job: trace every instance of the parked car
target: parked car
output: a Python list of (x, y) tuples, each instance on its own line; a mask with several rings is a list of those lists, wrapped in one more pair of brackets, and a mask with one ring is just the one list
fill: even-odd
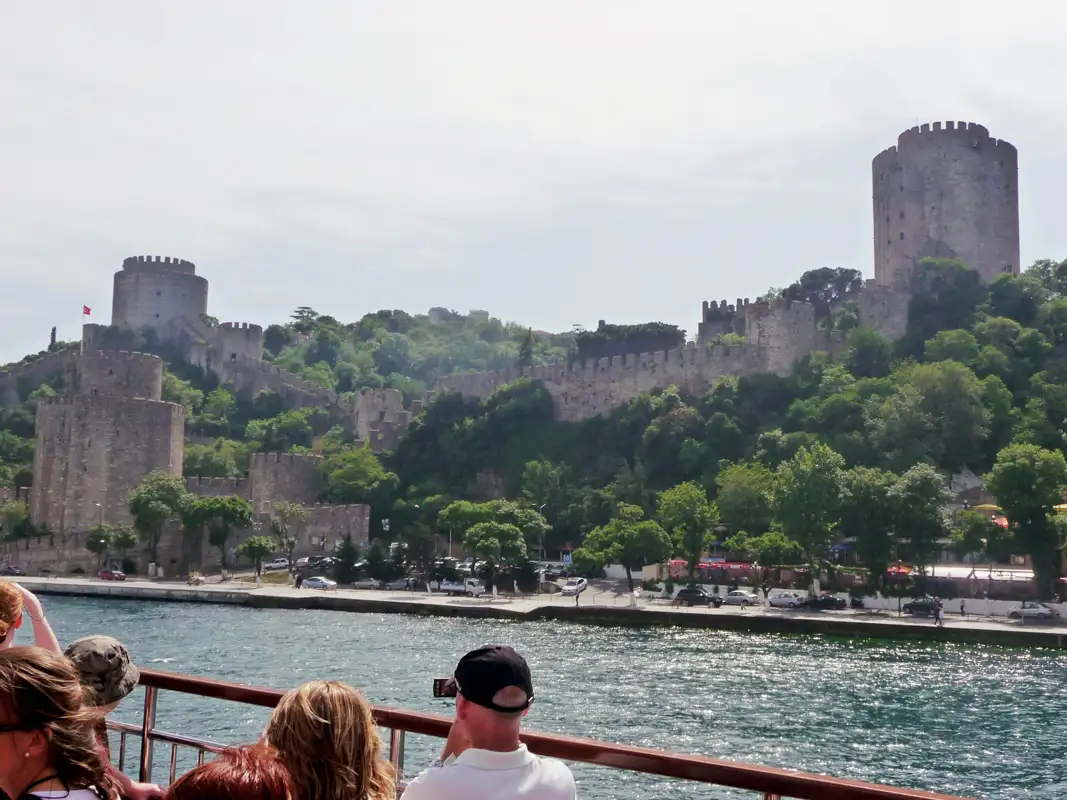
[(486, 590), (481, 581), (471, 578), (467, 578), (459, 581), (444, 581), (431, 583), (431, 587), (433, 591), (450, 594), (460, 594), (472, 597), (482, 596)]
[(1018, 619), (1024, 618), (1028, 619), (1033, 618), (1049, 620), (1060, 617), (1060, 613), (1056, 610), (1044, 603), (1032, 601), (1024, 601), (1020, 607), (1009, 611), (1009, 618)]
[(684, 587), (677, 592), (674, 599), (675, 603), (689, 607), (697, 605), (713, 606), (717, 608), (723, 604), (723, 600), (719, 595), (714, 595), (699, 587)]
[(0, 574), (15, 576), (25, 576), (25, 571), (14, 565), (7, 565), (0, 569)]
[(308, 557), (302, 557), (297, 559), (294, 563), (294, 568), (301, 569), (308, 568), (310, 565)]
[(410, 578), (400, 578), (383, 584), (382, 588), (390, 590), (398, 590), (407, 589), (410, 585)]
[(570, 578), (562, 588), (562, 594), (568, 596), (575, 596), (585, 591), (588, 587), (588, 582), (586, 578)]
[(793, 592), (786, 592), (779, 594), (770, 596), (768, 600), (769, 606), (777, 608), (801, 608), (805, 606), (807, 602), (806, 596)]
[(263, 571), (269, 571), (288, 570), (289, 566), (289, 559), (282, 557), (275, 558), (268, 561), (263, 564)]
[(728, 592), (724, 600), (725, 604), (746, 607), (750, 605), (758, 605), (761, 601), (760, 596), (753, 592), (741, 589), (738, 589)]
[(814, 610), (841, 610), (847, 608), (848, 602), (844, 599), (835, 595), (829, 594), (822, 594), (807, 599), (807, 608)]
[(303, 588), (329, 590), (335, 590), (338, 586), (337, 582), (321, 576), (305, 578), (302, 584)]
[(381, 585), (379, 581), (375, 579), (367, 577), (363, 577), (356, 580), (351, 583), (351, 588), (360, 589), (370, 589), (372, 590), (381, 588)]
[(98, 576), (101, 580), (114, 581), (126, 581), (126, 575), (122, 572), (118, 570), (104, 569), (99, 572)]
[(936, 606), (934, 597), (925, 597), (916, 599), (904, 604), (901, 609), (903, 613), (916, 616), (931, 616), (934, 612)]

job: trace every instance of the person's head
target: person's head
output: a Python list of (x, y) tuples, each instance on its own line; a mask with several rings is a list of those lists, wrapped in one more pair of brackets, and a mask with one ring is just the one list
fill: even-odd
[(24, 603), (22, 593), (18, 586), (12, 583), (6, 582), (0, 584), (0, 648), (13, 646), (15, 637), (15, 631), (22, 625)]
[(106, 713), (114, 709), (122, 699), (129, 695), (139, 682), (139, 671), (132, 661), (126, 647), (116, 639), (106, 636), (90, 636), (75, 641), (66, 648), (64, 654), (76, 668), (82, 685), (91, 691), (86, 703)]
[(395, 793), (395, 781), (393, 767), (381, 758), (381, 743), (369, 704), (357, 690), (338, 681), (311, 681), (285, 694), (272, 714), (265, 733), (267, 743), (276, 750), (289, 772), (296, 796), (323, 800), (379, 800), (392, 799)]
[(74, 667), (65, 659), (37, 647), (14, 647), (0, 651), (0, 785), (10, 797), (18, 797), (36, 781), (53, 775), (69, 789), (95, 787), (107, 798), (118, 797), (98, 749), (94, 731), (99, 715), (84, 706), (84, 691)]
[(503, 645), (490, 645), (467, 653), (457, 665), (454, 675), (457, 691), (456, 707), (457, 717), (462, 721), (474, 747), (481, 749), (514, 748), (518, 743), (518, 733), (521, 720), (529, 710), (534, 698), (531, 673), (526, 662), (513, 648)]
[(236, 748), (224, 751), (213, 761), (204, 764), (187, 773), (169, 787), (165, 800), (292, 800), (293, 795), (288, 772), (274, 751), (263, 745)]

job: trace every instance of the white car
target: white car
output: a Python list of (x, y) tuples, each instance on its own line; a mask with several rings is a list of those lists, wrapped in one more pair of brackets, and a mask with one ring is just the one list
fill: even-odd
[(588, 581), (584, 578), (570, 578), (562, 588), (562, 595), (575, 596), (586, 590), (588, 586)]
[(308, 567), (309, 563), (309, 557), (302, 557), (297, 559), (294, 563), (294, 567), (297, 569), (302, 569)]
[(1009, 613), (1009, 617), (1014, 619), (1027, 618), (1035, 618), (1048, 620), (1060, 617), (1059, 612), (1044, 603), (1030, 601), (1026, 601), (1018, 608), (1012, 609)]
[(319, 576), (305, 579), (302, 584), (304, 588), (328, 590), (335, 590), (338, 586), (337, 582), (324, 577)]
[(746, 590), (738, 589), (729, 592), (724, 599), (724, 603), (730, 605), (738, 605), (744, 607), (751, 605), (758, 605), (760, 602), (760, 597), (755, 593)]
[(786, 592), (779, 594), (770, 596), (768, 602), (771, 607), (782, 608), (796, 608), (805, 606), (807, 598), (794, 592)]
[(372, 578), (366, 577), (364, 578), (360, 578), (350, 584), (351, 588), (358, 589), (379, 589), (381, 586), (380, 582)]
[(263, 564), (263, 570), (267, 571), (288, 570), (289, 566), (289, 559), (282, 557), (278, 558), (275, 558)]

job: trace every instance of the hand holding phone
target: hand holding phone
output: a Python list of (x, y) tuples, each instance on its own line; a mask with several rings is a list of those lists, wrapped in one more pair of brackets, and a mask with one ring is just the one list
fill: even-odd
[(438, 678), (433, 680), (433, 698), (452, 698), (457, 696), (458, 688), (454, 678), (450, 677), (448, 678)]

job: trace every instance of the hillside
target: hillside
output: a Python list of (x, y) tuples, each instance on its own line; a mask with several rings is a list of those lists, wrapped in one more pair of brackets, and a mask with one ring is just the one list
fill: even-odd
[[(853, 537), (863, 561), (873, 566), (904, 555), (923, 563), (951, 536), (954, 550), (1003, 560), (1011, 553), (1029, 553), (1047, 592), (1059, 570), (1060, 527), (1050, 512), (1067, 487), (1067, 262), (1041, 261), (1019, 276), (1004, 275), (985, 287), (975, 273), (954, 262), (923, 262), (915, 275), (908, 332), (895, 344), (857, 325), (847, 302), (835, 302), (851, 271), (814, 271), (784, 292), (817, 303), (830, 325), (847, 333), (849, 347), (837, 364), (818, 354), (800, 362), (791, 377), (761, 376), (724, 380), (700, 398), (671, 389), (640, 397), (606, 417), (575, 423), (556, 422), (546, 389), (521, 380), (478, 402), (445, 395), (414, 421), (395, 451), (379, 457), (359, 448), (318, 409), (285, 409), (271, 393), (243, 400), (171, 359), (164, 394), (190, 410), (185, 474), (230, 475), (242, 473), (252, 451), (313, 449), (327, 454), (325, 502), (372, 502), (375, 534), (386, 517), (395, 532), (468, 526), (451, 501), (484, 499), (495, 492), (541, 510), (551, 527), (543, 537), (545, 548), (586, 544), (577, 557), (592, 562), (620, 556), (613, 547), (647, 523), (666, 529), (672, 553), (697, 560), (714, 522), (735, 551), (769, 562), (823, 563), (833, 540)], [(586, 352), (610, 353), (620, 337), (676, 341), (683, 333), (653, 324), (638, 331), (607, 326), (594, 334), (543, 336), (517, 326), (453, 315), (434, 322), (397, 311), (379, 312), (347, 326), (303, 307), (284, 325), (272, 325), (266, 332), (269, 358), (280, 366), (340, 392), (385, 385), (416, 396), (446, 372), (558, 361)], [(978, 513), (945, 520), (946, 478), (965, 467), (980, 475), (992, 471), (990, 483), (1015, 526), (1005, 531)], [(32, 453), (32, 395), (0, 415), (0, 457), (5, 481), (23, 482)]]

